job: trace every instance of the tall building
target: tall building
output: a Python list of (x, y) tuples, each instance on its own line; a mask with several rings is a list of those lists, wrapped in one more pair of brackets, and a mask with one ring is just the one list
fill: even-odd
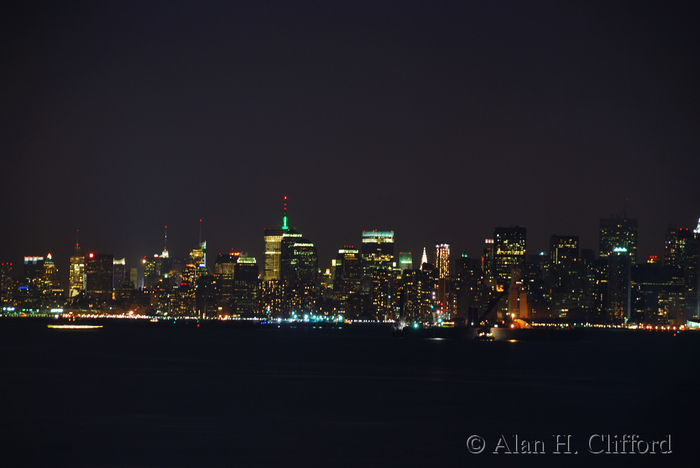
[(281, 279), (280, 268), (282, 245), (282, 241), (285, 230), (283, 229), (277, 228), (275, 229), (264, 229), (264, 266), (263, 281), (276, 281)]
[(584, 288), (582, 264), (579, 260), (579, 236), (568, 236), (554, 235), (550, 237), (549, 252), (549, 260), (545, 266), (547, 283), (550, 293), (553, 318), (564, 319), (572, 321), (576, 319), (583, 320), (585, 313), (582, 307)]
[(278, 317), (310, 310), (317, 310), (317, 299), (320, 283), (318, 264), (318, 256), (314, 244), (288, 225), (286, 195), (281, 227), (264, 230), (265, 252), (265, 263), (261, 288), (261, 308), (265, 314)]
[(630, 263), (634, 266), (637, 262), (637, 241), (638, 223), (636, 219), (628, 219), (624, 217), (618, 218), (601, 218), (599, 224), (599, 258), (606, 258), (613, 253), (616, 248), (625, 248), (628, 253)]
[(81, 293), (85, 288), (85, 257), (80, 252), (79, 244), (76, 243), (76, 247), (74, 253), (70, 258), (69, 281), (69, 297), (74, 297)]
[(287, 221), (287, 198), (285, 195), (283, 211), (282, 225), (275, 228), (264, 229), (264, 260), (263, 281), (279, 281), (281, 278), (281, 272), (280, 267), (281, 263), (282, 243), (284, 235), (289, 229)]
[(255, 257), (240, 256), (234, 266), (234, 281), (232, 299), (232, 313), (241, 316), (252, 316), (256, 314), (256, 309), (259, 273), (257, 263)]
[(674, 268), (679, 267), (678, 256), (678, 247), (679, 242), (678, 235), (678, 230), (675, 224), (669, 224), (666, 231), (664, 247), (664, 266), (667, 267)]
[(409, 270), (413, 268), (412, 261), (412, 256), (411, 252), (400, 252), (399, 255), (399, 268), (401, 271), (405, 270)]
[(395, 275), (394, 270), (396, 266), (394, 258), (394, 231), (363, 231), (362, 236), (363, 293), (367, 295), (369, 301), (367, 315), (380, 320), (385, 320), (393, 316), (392, 301)]
[(423, 268), (423, 265), (427, 265), (428, 263), (427, 252), (426, 247), (424, 247), (421, 258), (421, 261), (420, 268)]
[(348, 314), (349, 317), (356, 317), (361, 311), (361, 306), (359, 303), (359, 297), (362, 286), (362, 268), (360, 252), (352, 246), (344, 246), (338, 253), (333, 262), (334, 266), (334, 278), (333, 285), (334, 299), (338, 304), (341, 311)]
[(283, 237), (280, 268), (283, 285), (285, 289), (285, 301), (289, 311), (303, 312), (316, 309), (316, 303), (319, 286), (319, 278), (318, 257), (315, 245), (311, 242), (289, 228)]
[(438, 271), (438, 277), (442, 279), (443, 278), (450, 278), (450, 244), (437, 244), (436, 247), (436, 267)]
[(436, 245), (436, 268), (438, 276), (437, 283), (437, 288), (438, 318), (449, 318), (450, 312), (451, 312), (449, 299), (450, 271), (450, 245), (445, 243)]
[(492, 273), (497, 283), (501, 285), (510, 284), (511, 272), (512, 268), (523, 268), (526, 256), (526, 228), (517, 226), (515, 227), (497, 227), (494, 229), (493, 248), (493, 269)]
[(41, 292), (45, 295), (50, 295), (58, 297), (62, 295), (62, 290), (60, 286), (60, 282), (57, 269), (53, 260), (52, 255), (48, 253), (43, 266), (41, 285)]
[(218, 297), (222, 306), (226, 312), (230, 311), (231, 304), (233, 299), (234, 281), (235, 266), (242, 255), (238, 252), (231, 252), (227, 254), (219, 253), (214, 266), (214, 273), (218, 278)]
[(550, 263), (554, 265), (570, 265), (577, 261), (578, 261), (579, 251), (579, 236), (568, 236), (552, 235), (550, 239)]
[(24, 266), (23, 270), (25, 282), (26, 281), (30, 283), (35, 283), (40, 280), (43, 272), (43, 268), (45, 260), (44, 256), (24, 256)]
[(365, 274), (371, 269), (379, 268), (386, 269), (392, 269), (394, 260), (394, 231), (380, 231), (374, 230), (372, 231), (363, 231), (362, 236), (362, 261)]
[(120, 259), (113, 259), (113, 281), (112, 286), (115, 291), (121, 289), (122, 283), (126, 276), (126, 266), (125, 259), (124, 258)]
[(488, 239), (488, 238), (484, 240), (484, 247), (481, 259), (482, 263), (482, 271), (484, 275), (484, 279), (487, 286), (492, 287), (496, 280), (496, 276), (494, 270), (494, 239)]
[[(206, 241), (199, 243), (199, 245), (191, 250), (188, 256), (182, 275), (183, 281), (194, 288), (197, 279), (209, 274), (206, 263), (206, 248), (207, 244)], [(153, 259), (157, 260), (159, 258), (156, 254)]]
[(13, 268), (13, 264), (9, 262), (0, 263), (0, 304), (8, 304), (12, 303), (12, 299), (14, 286), (14, 281), (12, 273)]
[(620, 246), (614, 249), (607, 257), (608, 262), (607, 266), (608, 270), (608, 287), (607, 308), (608, 318), (615, 323), (621, 323), (629, 321), (631, 317), (631, 256), (625, 247)]
[(112, 298), (113, 259), (113, 255), (90, 253), (85, 257), (86, 294), (95, 299), (107, 300)]

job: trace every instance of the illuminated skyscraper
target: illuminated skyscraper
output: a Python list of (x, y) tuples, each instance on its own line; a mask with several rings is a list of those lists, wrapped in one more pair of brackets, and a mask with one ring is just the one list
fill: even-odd
[(124, 258), (120, 259), (113, 259), (113, 282), (112, 286), (115, 291), (121, 289), (121, 285), (126, 276), (126, 268), (125, 259)]
[(635, 265), (637, 261), (637, 238), (638, 224), (636, 219), (628, 219), (624, 217), (618, 218), (604, 218), (600, 219), (599, 228), (599, 254), (600, 258), (607, 258), (615, 249), (620, 247), (625, 248), (628, 253), (631, 265)]
[(282, 226), (275, 229), (264, 229), (265, 253), (265, 263), (263, 277), (261, 304), (263, 310), (266, 314), (274, 316), (287, 316), (289, 313), (315, 309), (319, 285), (318, 257), (314, 244), (308, 240), (303, 238), (301, 233), (289, 227), (287, 215), (287, 198), (285, 195)]
[(449, 318), (450, 308), (449, 298), (450, 274), (450, 245), (445, 243), (436, 245), (436, 268), (438, 276), (437, 281), (437, 298), (439, 318)]
[(218, 278), (218, 295), (222, 306), (226, 312), (229, 312), (233, 297), (235, 266), (241, 255), (239, 252), (231, 252), (228, 254), (219, 254), (214, 266), (214, 273)]
[(369, 296), (371, 304), (369, 313), (380, 320), (388, 319), (392, 314), (392, 297), (394, 286), (395, 267), (394, 254), (394, 231), (362, 231), (363, 292)]
[(58, 271), (55, 266), (51, 253), (48, 253), (43, 265), (42, 278), (42, 293), (45, 295), (61, 296), (62, 292), (58, 275)]
[(79, 243), (76, 238), (75, 250), (73, 254), (70, 258), (69, 283), (69, 297), (73, 297), (76, 296), (85, 289), (85, 258), (81, 253)]
[(494, 229), (493, 248), (493, 273), (498, 284), (503, 285), (509, 284), (511, 276), (511, 270), (514, 268), (522, 268), (524, 264), (526, 256), (526, 229), (523, 227), (498, 227)]
[(279, 228), (277, 229), (264, 229), (264, 266), (263, 281), (276, 281), (281, 279), (280, 270), (281, 253), (284, 230)]
[(450, 244), (437, 244), (436, 247), (436, 267), (438, 271), (438, 277), (442, 279), (450, 277)]
[(412, 256), (411, 252), (400, 252), (399, 255), (399, 267), (400, 271), (409, 270), (413, 268), (412, 261)]
[(607, 283), (608, 292), (607, 299), (607, 306), (608, 318), (615, 323), (621, 323), (626, 322), (630, 319), (631, 307), (631, 290), (630, 286), (631, 278), (631, 258), (628, 251), (625, 247), (616, 247), (613, 251), (607, 255), (607, 270), (608, 268)]
[(292, 311), (301, 312), (315, 310), (319, 283), (318, 256), (314, 244), (289, 228), (283, 236), (281, 258), (281, 275), (285, 293), (285, 305), (290, 313)]
[(285, 195), (284, 200), (282, 227), (264, 229), (264, 262), (263, 281), (279, 281), (281, 278), (280, 264), (281, 265), (282, 242), (285, 232), (289, 230), (287, 222), (287, 198)]
[(45, 260), (43, 256), (25, 256), (24, 259), (24, 269), (23, 267), (24, 279), (29, 283), (36, 283), (41, 280), (42, 273)]
[(377, 268), (388, 269), (392, 269), (394, 260), (394, 231), (380, 231), (374, 230), (372, 231), (363, 231), (362, 236), (362, 257), (363, 267), (366, 275), (368, 270)]
[(676, 268), (679, 267), (678, 258), (678, 230), (675, 224), (669, 224), (666, 233), (664, 247), (664, 267)]

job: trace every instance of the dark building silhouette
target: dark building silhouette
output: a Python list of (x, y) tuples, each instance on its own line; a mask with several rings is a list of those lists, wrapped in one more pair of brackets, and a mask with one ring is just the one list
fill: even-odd
[(108, 254), (88, 253), (85, 258), (86, 294), (91, 298), (103, 300), (108, 300), (112, 298), (113, 260), (113, 255)]
[(249, 317), (257, 315), (257, 310), (259, 275), (256, 259), (253, 257), (240, 256), (234, 266), (232, 301), (232, 313), (241, 316)]
[(362, 278), (363, 272), (361, 259), (359, 251), (352, 246), (347, 246), (339, 250), (333, 264), (333, 297), (339, 310), (343, 311), (351, 318), (355, 318), (361, 314), (362, 310), (362, 306), (360, 296), (362, 288)]
[(283, 311), (287, 313), (294, 312), (298, 314), (316, 310), (319, 287), (319, 280), (318, 257), (315, 245), (292, 229), (288, 229), (283, 236), (281, 254), (280, 270), (284, 293)]

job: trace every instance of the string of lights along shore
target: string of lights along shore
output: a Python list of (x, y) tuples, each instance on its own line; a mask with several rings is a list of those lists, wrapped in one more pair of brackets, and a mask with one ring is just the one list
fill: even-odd
[(640, 260), (637, 254), (638, 220), (622, 215), (599, 219), (599, 250), (580, 249), (578, 235), (551, 234), (548, 252), (528, 252), (526, 228), (518, 226), (496, 227), (477, 256), (454, 252), (446, 241), (423, 247), (421, 255), (395, 250), (396, 234), (393, 230), (368, 229), (359, 233), (358, 245), (340, 245), (329, 266), (321, 267), (315, 243), (293, 228), (288, 215), (285, 195), (280, 225), (263, 230), (264, 258), (258, 259), (238, 250), (217, 254), (213, 262), (207, 260), (207, 242), (202, 240), (202, 219), (197, 243), (183, 259), (168, 252), (168, 226), (164, 226), (163, 251), (144, 258), (139, 265), (127, 265), (125, 260), (103, 252), (83, 252), (77, 230), (75, 248), (69, 260), (68, 284), (62, 284), (52, 254), (26, 255), (22, 265), (0, 263), (0, 298), (3, 316), (47, 316), (65, 314), (80, 316), (118, 316), (214, 319), (396, 321), (415, 324), (474, 323), (486, 310), (491, 321), (518, 324), (542, 323), (597, 324), (696, 327), (700, 319), (700, 219), (697, 226), (667, 225), (662, 258), (655, 256)]

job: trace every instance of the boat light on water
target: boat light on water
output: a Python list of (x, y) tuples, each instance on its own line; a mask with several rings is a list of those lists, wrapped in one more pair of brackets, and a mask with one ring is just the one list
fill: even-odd
[(96, 329), (103, 328), (103, 326), (101, 325), (90, 325), (64, 324), (56, 325), (50, 324), (46, 327), (56, 329)]

